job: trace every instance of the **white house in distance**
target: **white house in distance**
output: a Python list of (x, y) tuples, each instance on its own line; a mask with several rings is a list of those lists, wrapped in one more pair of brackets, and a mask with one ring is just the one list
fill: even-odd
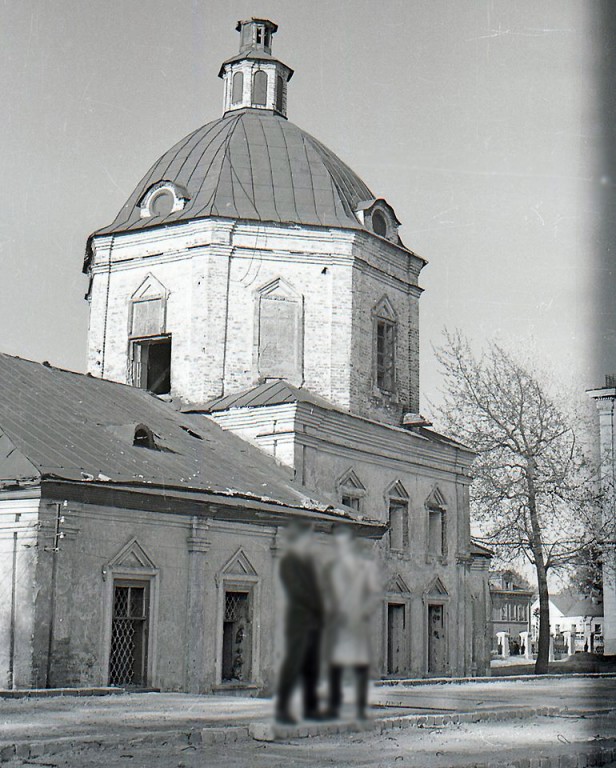
[[(577, 652), (588, 652), (603, 653), (604, 647), (604, 625), (603, 606), (600, 601), (592, 598), (566, 593), (550, 596), (550, 633), (553, 639), (554, 652), (564, 654), (571, 655)], [(531, 604), (531, 630), (533, 640), (537, 641), (539, 629), (539, 600), (537, 599)]]

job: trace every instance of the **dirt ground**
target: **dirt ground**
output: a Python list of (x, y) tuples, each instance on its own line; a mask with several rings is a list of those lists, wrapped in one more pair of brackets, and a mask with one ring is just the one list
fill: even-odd
[(282, 768), (305, 765), (332, 768), (449, 768), (474, 765), (505, 765), (514, 759), (536, 757), (553, 757), (580, 752), (597, 753), (600, 745), (616, 746), (616, 723), (613, 717), (574, 718), (561, 716), (526, 721), (483, 723), (435, 728), (410, 728), (385, 734), (371, 733), (298, 740), (285, 743), (261, 743), (251, 740), (229, 745), (181, 746), (171, 744), (131, 746), (120, 744), (103, 748), (80, 748), (26, 761), (15, 759), (5, 764), (8, 768), (37, 765), (52, 768), (208, 768), (215, 765), (227, 768)]

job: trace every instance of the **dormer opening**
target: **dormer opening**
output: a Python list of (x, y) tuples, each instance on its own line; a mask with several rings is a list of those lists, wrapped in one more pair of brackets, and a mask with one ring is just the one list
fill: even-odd
[(151, 429), (144, 424), (139, 424), (135, 429), (133, 442), (133, 446), (137, 447), (146, 448), (152, 450), (158, 450), (158, 446), (156, 444), (154, 435)]
[(379, 210), (375, 210), (372, 215), (372, 221), (373, 231), (378, 235), (382, 237), (387, 237), (387, 224), (386, 220), (384, 216)]

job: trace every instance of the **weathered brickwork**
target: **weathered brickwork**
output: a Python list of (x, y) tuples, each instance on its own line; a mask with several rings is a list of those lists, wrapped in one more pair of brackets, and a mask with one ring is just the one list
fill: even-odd
[[(302, 336), (303, 376), (292, 383), (304, 386), (355, 413), (399, 423), (403, 412), (418, 409), (418, 300), (417, 277), (421, 264), (408, 252), (379, 239), (348, 231), (259, 225), (208, 220), (144, 233), (102, 238), (96, 246), (91, 302), (88, 366), (91, 374), (129, 383), (129, 325), (131, 297), (150, 273), (167, 289), (166, 331), (172, 335), (172, 394), (196, 403), (254, 385), (258, 380), (258, 297), (261, 289), (279, 278), (301, 297), (303, 308)], [(389, 298), (396, 312), (396, 391), (392, 396), (380, 394), (374, 385), (372, 309), (383, 296)]]

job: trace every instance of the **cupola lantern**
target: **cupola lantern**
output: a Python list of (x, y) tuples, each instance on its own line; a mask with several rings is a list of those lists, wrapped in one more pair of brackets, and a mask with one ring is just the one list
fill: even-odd
[(240, 46), (239, 53), (222, 64), (219, 75), (224, 80), (224, 96), (223, 113), (242, 109), (270, 110), (286, 118), (287, 84), (293, 73), (291, 69), (271, 55), (272, 39), (277, 30), (277, 25), (270, 20), (252, 18), (247, 20), (238, 21), (236, 28), (240, 33)]

